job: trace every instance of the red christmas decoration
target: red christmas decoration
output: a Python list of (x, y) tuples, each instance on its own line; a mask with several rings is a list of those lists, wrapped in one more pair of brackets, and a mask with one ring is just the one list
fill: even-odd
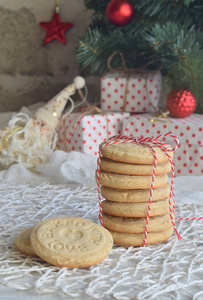
[(59, 40), (61, 43), (66, 44), (66, 42), (65, 31), (69, 30), (73, 25), (73, 23), (64, 23), (61, 21), (59, 13), (55, 12), (51, 21), (52, 22), (42, 22), (41, 21), (40, 26), (47, 31), (47, 34), (45, 38), (43, 43), (46, 44), (55, 39)]
[(129, 0), (111, 0), (108, 4), (106, 10), (106, 15), (107, 19), (115, 25), (120, 26), (124, 26), (130, 23), (133, 18), (134, 14), (134, 8), (132, 4)]
[(167, 107), (172, 115), (175, 117), (179, 118), (183, 118), (188, 116), (192, 114), (195, 110), (197, 104), (196, 99), (190, 90), (184, 89), (177, 89), (173, 90), (168, 94), (166, 102)]

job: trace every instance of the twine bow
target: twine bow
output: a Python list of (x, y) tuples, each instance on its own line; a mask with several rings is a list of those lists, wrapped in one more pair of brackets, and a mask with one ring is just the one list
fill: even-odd
[[(160, 72), (161, 68), (155, 71), (153, 70), (147, 70), (147, 67), (152, 64), (161, 60), (155, 59), (157, 60), (152, 60), (145, 64), (143, 67), (139, 68), (128, 68), (126, 64), (125, 59), (122, 53), (120, 52), (113, 52), (109, 57), (107, 61), (107, 65), (110, 71), (112, 72), (125, 73), (129, 74), (138, 73), (146, 73), (146, 72), (150, 74), (156, 74), (159, 70)], [(122, 62), (122, 66), (120, 67), (114, 68), (111, 66), (112, 60), (116, 55), (119, 55), (121, 58)]]
[[(73, 134), (76, 129), (79, 122), (83, 116), (91, 114), (104, 114), (106, 119), (106, 132), (107, 140), (109, 137), (109, 124), (106, 112), (101, 109), (95, 105), (91, 105), (87, 100), (87, 89), (85, 85), (85, 96), (80, 89), (78, 92), (82, 100), (78, 105), (74, 105), (73, 103), (73, 108), (75, 108), (82, 105), (84, 102), (85, 106), (83, 108), (82, 106), (81, 112), (78, 112), (78, 117), (75, 122), (73, 126), (72, 125), (73, 132), (71, 132), (71, 137), (75, 136)], [(63, 116), (63, 120), (64, 119), (69, 115), (70, 115), (70, 111)], [(65, 122), (64, 125), (65, 127)]]
[[(124, 113), (126, 110), (127, 93), (128, 91), (129, 81), (131, 74), (135, 73), (146, 74), (147, 72), (147, 77), (145, 78), (146, 82), (145, 84), (146, 86), (147, 96), (149, 103), (151, 103), (152, 106), (154, 110), (158, 110), (157, 109), (150, 100), (148, 91), (147, 84), (148, 75), (151, 74), (157, 74), (161, 69), (160, 67), (157, 71), (147, 70), (147, 67), (155, 62), (160, 61), (158, 60), (152, 60), (150, 61), (141, 68), (128, 68), (126, 65), (125, 59), (122, 53), (120, 52), (115, 52), (108, 58), (107, 63), (107, 65), (109, 69), (111, 72), (126, 73), (127, 75), (125, 90), (124, 94), (123, 109)], [(111, 65), (113, 58), (117, 55), (118, 55), (121, 57), (122, 65), (121, 67), (113, 68)]]
[[(165, 134), (154, 137), (130, 137), (123, 135), (117, 135), (112, 137), (104, 144), (102, 146), (99, 151), (99, 156), (97, 164), (97, 178), (98, 194), (100, 210), (100, 217), (101, 225), (103, 226), (102, 208), (101, 201), (101, 195), (99, 179), (100, 167), (101, 157), (103, 148), (107, 146), (112, 144), (129, 143), (135, 143), (139, 144), (144, 145), (152, 149), (154, 156), (154, 163), (152, 179), (150, 191), (149, 201), (145, 229), (143, 246), (146, 246), (148, 229), (149, 219), (151, 207), (152, 198), (154, 186), (156, 168), (157, 164), (157, 155), (154, 146), (157, 146), (162, 149), (168, 158), (171, 164), (172, 177), (171, 182), (171, 186), (169, 200), (169, 207), (171, 222), (177, 235), (178, 239), (182, 239), (176, 228), (175, 222), (173, 214), (175, 214), (175, 202), (174, 179), (174, 163), (168, 152), (173, 152), (177, 149), (179, 145), (179, 141), (177, 137), (169, 132)], [(161, 142), (157, 139), (165, 138), (163, 137), (169, 136), (173, 138), (176, 144), (176, 146), (172, 149), (167, 143)], [(173, 199), (173, 205), (171, 204)]]

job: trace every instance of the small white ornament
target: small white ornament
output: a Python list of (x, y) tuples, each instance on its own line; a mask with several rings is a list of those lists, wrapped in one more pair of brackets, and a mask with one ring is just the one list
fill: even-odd
[(76, 89), (83, 89), (81, 88), (85, 87), (85, 79), (84, 78), (80, 76), (76, 76), (73, 81), (74, 84)]

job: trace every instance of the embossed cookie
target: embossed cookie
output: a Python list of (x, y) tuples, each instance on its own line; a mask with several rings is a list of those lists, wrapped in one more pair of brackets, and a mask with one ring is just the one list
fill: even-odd
[[(117, 244), (125, 246), (141, 246), (143, 245), (144, 237), (144, 233), (127, 233), (117, 232), (110, 230), (111, 235), (112, 233), (114, 244)], [(165, 241), (169, 239), (172, 235), (173, 231), (173, 227), (170, 227), (170, 228), (164, 231), (156, 232), (149, 232), (147, 236), (147, 241), (146, 245), (153, 244)]]
[[(102, 155), (113, 160), (130, 163), (141, 164), (153, 164), (154, 162), (154, 156), (153, 152), (151, 148), (146, 146), (134, 143), (121, 143), (117, 144), (111, 144), (107, 146), (105, 146), (102, 150)], [(157, 154), (157, 163), (161, 163), (169, 161), (168, 160), (168, 158), (164, 152), (158, 147), (154, 147), (155, 150)], [(174, 152), (170, 151), (168, 152), (171, 158), (172, 156), (173, 158), (173, 153)], [(102, 143), (101, 143), (99, 147), (101, 148), (103, 144), (107, 143), (107, 141)], [(169, 148), (169, 151), (171, 149), (173, 148)]]
[[(124, 217), (113, 216), (105, 213), (103, 213), (103, 221), (104, 227), (110, 230), (121, 232), (132, 233), (145, 233), (146, 218)], [(171, 222), (170, 215), (168, 212), (168, 214), (152, 217), (149, 218), (149, 221), (148, 232), (152, 232), (163, 231), (171, 227)]]
[[(104, 186), (101, 186), (101, 194), (104, 198), (112, 201), (121, 202), (148, 202), (149, 200), (150, 193), (150, 189), (142, 189), (144, 190), (138, 189), (134, 190), (122, 189), (117, 189)], [(152, 201), (155, 201), (169, 197), (170, 193), (170, 184), (168, 183), (162, 187), (153, 189)]]
[[(105, 201), (102, 201), (102, 210), (107, 214), (124, 217), (146, 217), (147, 215), (148, 207), (148, 203), (147, 202), (143, 203), (129, 203), (115, 202), (107, 200), (103, 200)], [(151, 203), (150, 217), (151, 216), (156, 216), (165, 214), (169, 213), (169, 200), (167, 197), (166, 199), (155, 201)]]
[(38, 256), (47, 262), (56, 266), (73, 268), (86, 267), (99, 263), (106, 258), (112, 248), (113, 242), (112, 236), (105, 228), (86, 219), (78, 217), (58, 217), (45, 220), (39, 223), (34, 229), (31, 235), (31, 244)]
[[(128, 163), (121, 162), (102, 157), (101, 160), (100, 164), (101, 170), (108, 172), (121, 174), (132, 175), (152, 175), (154, 166), (153, 164), (144, 165)], [(170, 172), (171, 170), (171, 165), (169, 161), (168, 162), (157, 164), (156, 171), (155, 175), (165, 174)]]
[(15, 240), (15, 244), (19, 251), (25, 254), (34, 256), (35, 255), (36, 255), (34, 250), (32, 246), (31, 245), (30, 235), (33, 229), (34, 228), (29, 228), (24, 230), (17, 236)]
[[(113, 173), (105, 172), (100, 170), (99, 178), (100, 184), (108, 187), (122, 189), (150, 189), (151, 186), (152, 176), (147, 176), (125, 175)], [(167, 184), (168, 180), (168, 178), (167, 174), (162, 174), (164, 175), (159, 175), (155, 176), (154, 187), (155, 188), (161, 187)]]

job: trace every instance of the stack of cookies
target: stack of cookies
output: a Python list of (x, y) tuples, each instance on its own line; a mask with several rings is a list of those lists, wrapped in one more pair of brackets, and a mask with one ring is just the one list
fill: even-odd
[[(127, 246), (143, 246), (146, 221), (154, 163), (154, 155), (152, 151), (149, 147), (134, 143), (119, 143), (117, 144), (110, 144), (102, 148), (102, 153), (99, 180), (101, 185), (101, 194), (106, 200), (102, 201), (102, 206), (104, 227), (109, 230), (113, 237), (114, 243)], [(164, 241), (171, 237), (173, 230), (169, 212), (169, 204), (170, 186), (167, 173), (171, 172), (171, 165), (165, 153), (158, 147), (154, 147), (157, 154), (157, 163), (150, 215), (147, 239), (147, 244), (152, 244)], [(173, 152), (169, 152), (169, 156), (173, 157)], [(103, 142), (100, 147), (104, 144)]]

